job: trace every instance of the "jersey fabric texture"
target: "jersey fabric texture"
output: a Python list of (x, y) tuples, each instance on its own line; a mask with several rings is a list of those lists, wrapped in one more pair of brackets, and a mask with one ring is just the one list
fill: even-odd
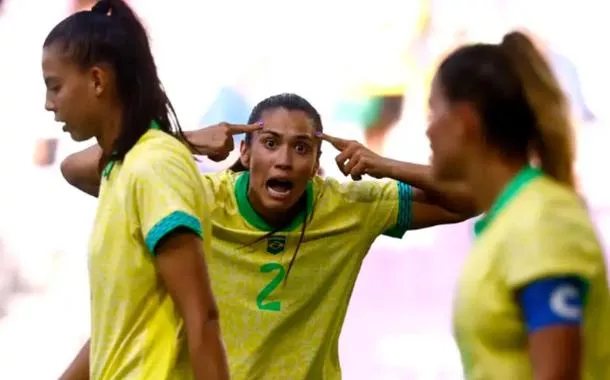
[(159, 130), (152, 129), (143, 135), (121, 162), (111, 162), (103, 172), (98, 209), (90, 242), (89, 259), (92, 315), (91, 326), (91, 378), (99, 380), (110, 379), (191, 379), (193, 375), (188, 355), (182, 321), (171, 298), (159, 281), (154, 262), (155, 249), (160, 240), (178, 228), (186, 228), (201, 236), (201, 221), (203, 217), (203, 191), (201, 178), (190, 152), (175, 138)]
[[(394, 237), (401, 237), (409, 226), (411, 215), (411, 187), (395, 182), (360, 182), (340, 183), (335, 180), (316, 177), (309, 183), (306, 192), (306, 210), (285, 228), (270, 235), (272, 229), (253, 209), (248, 199), (249, 173), (225, 172), (203, 175), (205, 200), (210, 216), (204, 223), (204, 240), (206, 244), (206, 256), (214, 292), (219, 306), (223, 334), (228, 353), (232, 378), (238, 380), (275, 379), (306, 380), (332, 380), (341, 378), (338, 350), (338, 341), (350, 297), (363, 260), (375, 238), (384, 233)], [(300, 244), (292, 269), (287, 268), (300, 240)]]
[(610, 305), (605, 261), (591, 221), (584, 204), (575, 192), (558, 183), (534, 168), (526, 168), (508, 185), (489, 212), (476, 226), (477, 240), (465, 263), (456, 294), (454, 309), (454, 329), (467, 379), (531, 380), (533, 371), (528, 351), (528, 333), (516, 295), (527, 285), (544, 278), (564, 276), (582, 278), (588, 285), (582, 321), (584, 349), (582, 379), (589, 380), (610, 378)]

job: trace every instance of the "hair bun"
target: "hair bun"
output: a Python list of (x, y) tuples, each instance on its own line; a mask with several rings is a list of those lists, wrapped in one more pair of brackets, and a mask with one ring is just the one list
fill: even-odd
[(112, 8), (109, 0), (100, 0), (92, 7), (91, 12), (98, 13), (106, 15), (110, 12), (111, 8)]

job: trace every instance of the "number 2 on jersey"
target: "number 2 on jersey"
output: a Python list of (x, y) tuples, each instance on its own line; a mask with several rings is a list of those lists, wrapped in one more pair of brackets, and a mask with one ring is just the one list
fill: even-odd
[(266, 298), (270, 296), (273, 291), (281, 284), (284, 279), (286, 272), (284, 268), (281, 264), (277, 263), (268, 263), (260, 266), (260, 272), (263, 273), (275, 272), (277, 269), (277, 274), (273, 278), (260, 292), (257, 297), (257, 305), (260, 310), (271, 311), (280, 311), (281, 305), (279, 301), (266, 301)]

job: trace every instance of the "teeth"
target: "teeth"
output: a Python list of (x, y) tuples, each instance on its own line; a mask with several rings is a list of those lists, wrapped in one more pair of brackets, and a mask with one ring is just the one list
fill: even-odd
[(283, 181), (274, 180), (267, 184), (267, 186), (268, 190), (272, 193), (278, 195), (286, 195), (290, 192), (291, 188), (290, 183)]
[(288, 188), (273, 186), (269, 186), (270, 189), (276, 192), (281, 193), (285, 193), (289, 191), (289, 189)]

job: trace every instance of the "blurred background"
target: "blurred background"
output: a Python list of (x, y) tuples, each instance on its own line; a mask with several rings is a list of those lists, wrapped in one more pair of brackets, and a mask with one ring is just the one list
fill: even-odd
[[(384, 0), (355, 2), (311, 0), (307, 2), (268, 0), (187, 1), (131, 0), (131, 4), (147, 25), (161, 77), (185, 129), (194, 129), (223, 121), (245, 123), (251, 108), (264, 97), (281, 92), (297, 92), (308, 99), (321, 111), (327, 133), (363, 141), (373, 150), (396, 159), (425, 163), (429, 155), (426, 137), (426, 100), (432, 72), (443, 55), (460, 44), (475, 41), (497, 42), (506, 31), (517, 28), (528, 32), (547, 56), (570, 99), (577, 128), (579, 182), (607, 249), (610, 244), (610, 183), (605, 165), (610, 161), (610, 108), (605, 106), (610, 85), (610, 55), (603, 54), (601, 37), (610, 35), (604, 0), (534, 0)], [(73, 11), (92, 6), (90, 1), (58, 0), (0, 0), (0, 175), (0, 379), (56, 379), (89, 335), (89, 315), (86, 246), (97, 202), (69, 187), (60, 176), (59, 162), (70, 153), (88, 146), (70, 141), (44, 109), (44, 88), (40, 65), (42, 41), (53, 26)], [(472, 241), (472, 221), (410, 233), (401, 240), (380, 238), (367, 258), (356, 287), (341, 340), (341, 358), (345, 379), (461, 379), (459, 358), (451, 336), (450, 319), (453, 286), (462, 261)], [(334, 164), (335, 153), (327, 146), (321, 161), (327, 175), (341, 177)], [(200, 163), (202, 171), (216, 171), (229, 165), (233, 157), (220, 165), (204, 160)]]

